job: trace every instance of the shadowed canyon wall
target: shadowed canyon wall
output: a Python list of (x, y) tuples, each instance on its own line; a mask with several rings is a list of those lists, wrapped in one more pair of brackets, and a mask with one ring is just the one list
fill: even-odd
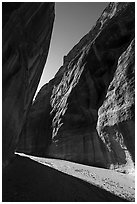
[(39, 82), (45, 63), (47, 58), (50, 42), (52, 30), (54, 19), (54, 3), (11, 3), (3, 3), (2, 24), (3, 28), (2, 39), (3, 46), (2, 51), (2, 63), (3, 68), (2, 75), (3, 79), (2, 83), (3, 93), (2, 100), (3, 98), (3, 136), (2, 140), (3, 144), (3, 161), (5, 165), (12, 156), (17, 146), (19, 138), (21, 131), (26, 119), (26, 117)]
[(135, 3), (110, 3), (89, 33), (82, 38), (76, 46), (65, 56), (63, 65), (52, 80), (41, 89), (32, 105), (24, 127), (20, 136), (20, 140), (17, 150), (18, 151), (36, 155), (64, 159), (94, 166), (117, 169), (121, 172), (121, 167), (125, 167), (122, 171), (129, 172), (134, 166), (134, 77), (134, 49), (135, 7)]

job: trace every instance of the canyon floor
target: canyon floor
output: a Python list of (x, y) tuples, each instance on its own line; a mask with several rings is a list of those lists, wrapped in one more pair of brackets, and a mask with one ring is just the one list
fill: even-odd
[(42, 202), (46, 201), (53, 202), (78, 202), (114, 202), (135, 201), (135, 183), (134, 174), (128, 174), (118, 173), (112, 170), (108, 170), (100, 168), (92, 167), (67, 161), (55, 159), (43, 158), (31, 156), (23, 154), (16, 155), (12, 161), (5, 169), (3, 172), (3, 187), (2, 191), (3, 197), (3, 201), (25, 202), (29, 201), (34, 202)]

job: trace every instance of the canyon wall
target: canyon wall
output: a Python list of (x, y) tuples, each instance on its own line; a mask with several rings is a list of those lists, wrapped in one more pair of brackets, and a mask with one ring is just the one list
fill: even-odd
[(2, 100), (3, 108), (2, 106), (3, 113), (2, 117), (3, 121), (2, 125), (2, 132), (3, 136), (2, 140), (3, 150), (3, 161), (4, 167), (8, 162), (8, 161), (13, 155), (18, 143), (20, 134), (23, 126), (26, 120), (26, 118), (41, 76), (47, 58), (50, 42), (54, 19), (54, 3), (13, 3), (8, 2), (2, 4), (3, 9), (2, 18), (2, 24), (3, 28), (2, 37), (2, 78), (3, 76), (2, 85), (2, 96), (3, 102)]
[(113, 158), (117, 158), (117, 165), (114, 167), (119, 169), (117, 170), (122, 170), (133, 169), (133, 165), (132, 160), (135, 161), (135, 58), (135, 41), (134, 39), (124, 53), (120, 56), (115, 74), (112, 81), (109, 86), (107, 92), (105, 99), (102, 106), (100, 108), (98, 113), (99, 115), (97, 127), (98, 132), (102, 140), (107, 147)]
[(35, 155), (57, 158), (100, 167), (115, 169), (127, 172), (134, 168), (134, 78), (134, 55), (135, 3), (110, 3), (89, 33), (82, 38), (76, 46), (65, 56), (63, 65), (52, 80), (41, 89), (32, 105), (21, 135), (17, 151)]

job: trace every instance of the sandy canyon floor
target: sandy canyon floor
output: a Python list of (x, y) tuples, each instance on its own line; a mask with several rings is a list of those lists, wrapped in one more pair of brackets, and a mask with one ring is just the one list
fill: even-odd
[(89, 166), (76, 163), (63, 160), (55, 159), (44, 158), (32, 156), (21, 153), (15, 153), (23, 157), (27, 157), (51, 168), (80, 179), (85, 181), (91, 184), (107, 191), (123, 199), (125, 199), (129, 201), (135, 201), (135, 177), (134, 173), (130, 174), (125, 174), (117, 172), (113, 170), (108, 170), (106, 169)]

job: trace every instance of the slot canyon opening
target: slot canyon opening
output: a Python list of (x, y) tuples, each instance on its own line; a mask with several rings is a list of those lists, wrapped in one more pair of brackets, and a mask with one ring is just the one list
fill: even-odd
[(63, 64), (63, 60), (65, 57), (69, 52), (91, 29), (96, 23), (97, 20), (100, 16), (103, 11), (107, 6), (110, 3), (106, 2), (55, 2), (55, 19), (54, 23), (53, 28), (49, 51), (46, 63), (37, 89), (33, 100), (35, 100), (35, 98), (37, 94), (40, 90), (42, 86), (50, 81), (55, 75), (59, 69)]

